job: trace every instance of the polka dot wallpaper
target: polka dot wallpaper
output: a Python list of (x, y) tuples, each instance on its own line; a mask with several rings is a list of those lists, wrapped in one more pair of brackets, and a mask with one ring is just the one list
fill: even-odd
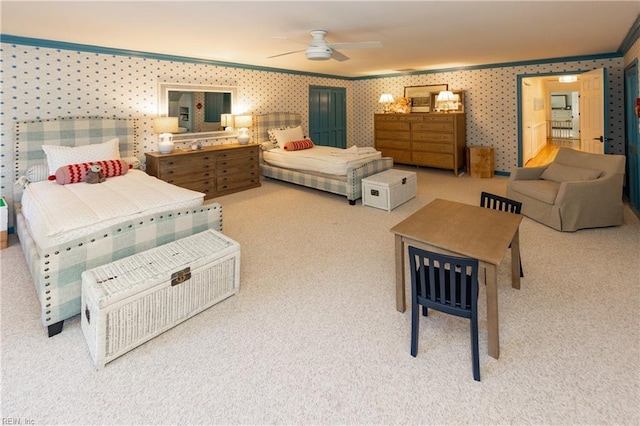
[[(2, 195), (11, 191), (13, 183), (11, 174), (13, 126), (14, 121), (67, 116), (83, 116), (134, 117), (140, 119), (139, 152), (157, 150), (157, 135), (153, 134), (152, 118), (158, 114), (158, 84), (162, 82), (236, 86), (238, 91), (237, 112), (259, 114), (280, 111), (300, 112), (305, 130), (308, 126), (308, 86), (346, 87), (348, 107), (348, 145), (373, 146), (373, 114), (383, 110), (377, 99), (383, 92), (402, 97), (405, 86), (447, 83), (452, 90), (464, 90), (467, 130), (467, 145), (490, 145), (496, 149), (496, 170), (506, 172), (518, 165), (518, 129), (517, 76), (584, 71), (600, 68), (607, 68), (608, 86), (609, 135), (613, 140), (608, 152), (623, 153), (623, 58), (599, 59), (449, 71), (354, 80), (329, 77), (227, 67), (204, 63), (195, 63), (20, 45), (0, 42), (2, 99), (0, 105), (1, 183)], [(208, 140), (208, 144), (235, 142), (229, 139)]]

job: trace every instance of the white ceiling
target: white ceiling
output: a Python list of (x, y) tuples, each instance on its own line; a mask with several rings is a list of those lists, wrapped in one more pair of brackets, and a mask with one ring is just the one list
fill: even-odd
[[(640, 12), (640, 1), (372, 1), (280, 1), (106, 1), (1, 1), (1, 34), (153, 53), (172, 55), (282, 69), (352, 77), (396, 73), (402, 70), (426, 70), (612, 53), (617, 51)], [(311, 38), (309, 30), (328, 30), (327, 42), (381, 41), (384, 48), (365, 50), (342, 50), (351, 60), (308, 61), (303, 52), (269, 59), (272, 55), (304, 49)]]

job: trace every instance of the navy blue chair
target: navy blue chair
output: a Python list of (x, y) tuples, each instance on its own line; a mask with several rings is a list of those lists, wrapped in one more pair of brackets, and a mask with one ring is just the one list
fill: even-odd
[[(482, 192), (481, 197), (480, 206), (483, 207), (501, 211), (508, 212), (516, 214), (521, 214), (522, 203), (514, 200), (486, 192)], [(520, 277), (524, 277), (521, 256), (520, 259)]]
[(474, 380), (480, 381), (480, 374), (478, 340), (478, 318), (477, 311), (478, 289), (478, 259), (464, 258), (435, 253), (410, 246), (408, 247), (411, 273), (412, 308), (411, 354), (414, 358), (417, 354), (419, 325), (419, 306), (421, 306), (423, 315), (427, 317), (429, 308), (445, 313), (469, 319), (471, 324), (472, 363)]

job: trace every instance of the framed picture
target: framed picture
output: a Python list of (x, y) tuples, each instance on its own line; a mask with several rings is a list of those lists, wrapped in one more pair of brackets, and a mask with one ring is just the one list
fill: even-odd
[[(464, 112), (464, 91), (452, 91), (455, 97), (455, 101), (448, 103), (446, 111), (449, 112)], [(442, 112), (446, 109), (441, 106), (436, 105), (436, 102), (439, 92), (431, 92), (431, 98), (432, 112)]]
[(411, 98), (411, 105), (412, 107), (411, 112), (430, 112), (431, 106), (431, 92), (438, 92), (448, 89), (448, 84), (441, 84), (439, 85), (407, 86), (404, 89), (404, 98)]

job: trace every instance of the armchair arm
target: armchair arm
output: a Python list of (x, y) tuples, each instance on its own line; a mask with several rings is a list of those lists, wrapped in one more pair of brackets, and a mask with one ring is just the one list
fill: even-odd
[(622, 198), (622, 175), (612, 175), (607, 177), (586, 181), (574, 181), (561, 183), (559, 189), (556, 199), (556, 204), (560, 205), (568, 202), (575, 203), (579, 203), (584, 206), (591, 205), (599, 205), (609, 203), (621, 202)]
[(541, 167), (527, 167), (529, 168), (521, 167), (517, 168), (513, 170), (510, 176), (510, 180), (532, 180), (539, 179), (542, 174), (548, 166)]
[(562, 219), (562, 229), (570, 231), (586, 227), (615, 225), (623, 222), (623, 206), (622, 199), (623, 175), (612, 175), (606, 177), (588, 181), (577, 181), (561, 183), (555, 203), (560, 210)]

